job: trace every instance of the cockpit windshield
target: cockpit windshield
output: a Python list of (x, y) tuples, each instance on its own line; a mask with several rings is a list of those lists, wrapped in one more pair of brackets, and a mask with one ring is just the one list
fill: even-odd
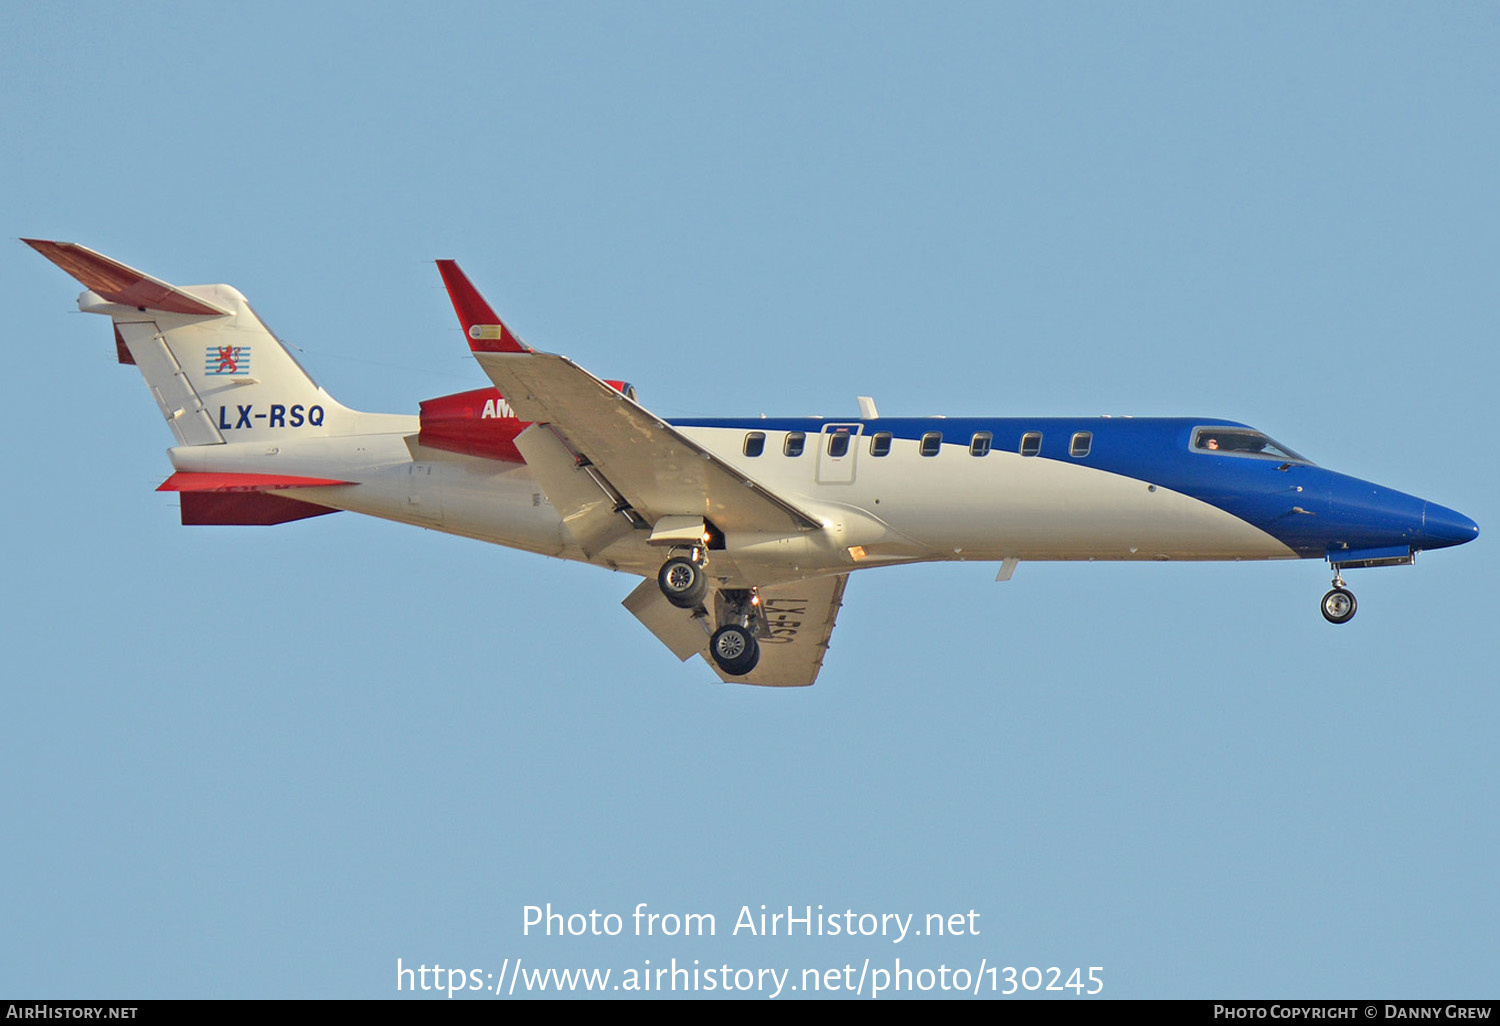
[(1284, 462), (1308, 463), (1312, 462), (1292, 450), (1281, 445), (1262, 433), (1248, 428), (1223, 426), (1225, 427), (1201, 427), (1194, 429), (1191, 445), (1195, 451), (1234, 456), (1244, 456), (1276, 460)]

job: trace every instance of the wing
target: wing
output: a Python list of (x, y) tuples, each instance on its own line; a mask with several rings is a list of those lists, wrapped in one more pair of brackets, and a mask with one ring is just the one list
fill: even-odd
[(541, 353), (480, 353), (475, 358), (521, 419), (549, 425), (568, 447), (598, 470), (648, 523), (668, 515), (702, 515), (723, 531), (798, 531), (819, 529), (821, 523), (736, 470), (609, 385), (560, 355)]
[[(821, 523), (695, 443), (623, 393), (560, 355), (531, 351), (502, 322), (453, 261), (439, 261), (439, 268), (477, 361), (520, 419), (547, 426), (568, 449), (566, 462), (589, 469), (650, 525), (664, 516), (696, 515), (707, 518), (721, 531), (795, 532), (820, 529)], [(544, 480), (542, 485), (565, 518), (576, 510), (559, 504)]]
[(760, 659), (755, 669), (743, 677), (729, 677), (720, 670), (708, 650), (710, 636), (705, 618), (674, 606), (665, 599), (655, 581), (647, 578), (622, 603), (683, 661), (698, 653), (725, 682), (778, 687), (811, 686), (818, 676), (826, 652), (847, 581), (847, 575), (836, 575), (758, 589), (767, 633), (760, 640)]

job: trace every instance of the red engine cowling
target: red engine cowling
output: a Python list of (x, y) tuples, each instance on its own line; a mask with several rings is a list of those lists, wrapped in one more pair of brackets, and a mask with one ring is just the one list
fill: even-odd
[[(427, 400), (420, 403), (420, 427), (418, 441), (422, 446), (491, 459), (518, 463), (525, 462), (515, 446), (515, 438), (531, 423), (519, 419), (496, 388), (483, 388)], [(625, 382), (609, 381), (609, 385), (633, 400), (636, 395), (634, 387)]]

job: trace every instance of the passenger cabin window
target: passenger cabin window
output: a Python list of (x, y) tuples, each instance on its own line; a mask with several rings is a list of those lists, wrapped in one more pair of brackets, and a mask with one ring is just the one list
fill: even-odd
[(746, 435), (743, 448), (744, 455), (748, 457), (760, 457), (764, 450), (765, 434), (761, 432), (751, 432)]
[(1192, 447), (1195, 451), (1225, 455), (1271, 459), (1283, 462), (1311, 463), (1307, 459), (1274, 441), (1262, 433), (1248, 428), (1228, 427), (1200, 427), (1193, 430)]
[(880, 432), (873, 435), (870, 442), (870, 455), (874, 457), (883, 457), (888, 455), (891, 449), (892, 434), (888, 432)]
[(1091, 450), (1092, 432), (1077, 432), (1072, 437), (1070, 448), (1070, 455), (1075, 458), (1082, 458), (1088, 456)]
[(942, 434), (937, 432), (930, 432), (923, 435), (920, 445), (920, 454), (925, 457), (935, 456), (939, 453), (942, 442)]
[(848, 431), (834, 431), (828, 438), (827, 452), (830, 457), (838, 458), (848, 454), (850, 443), (850, 435)]
[(980, 432), (973, 435), (969, 449), (972, 456), (979, 457), (985, 456), (990, 451), (992, 444), (992, 434), (988, 432)]
[(1020, 445), (1019, 451), (1022, 456), (1035, 456), (1039, 454), (1041, 448), (1042, 438), (1042, 434), (1037, 432), (1031, 432), (1023, 435)]
[(789, 432), (786, 437), (783, 448), (784, 454), (789, 457), (797, 457), (801, 455), (804, 449), (805, 435), (801, 432)]

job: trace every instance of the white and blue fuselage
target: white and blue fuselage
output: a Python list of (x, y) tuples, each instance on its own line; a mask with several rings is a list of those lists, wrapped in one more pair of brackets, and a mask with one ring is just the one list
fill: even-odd
[[(1388, 488), (1316, 466), (1243, 424), (1211, 418), (893, 418), (840, 422), (816, 420), (690, 420), (675, 424), (767, 483), (857, 507), (930, 548), (933, 558), (961, 558), (1074, 559), (1185, 559), (1346, 558), (1349, 553), (1392, 548), (1435, 549), (1469, 541), (1478, 534), (1475, 523), (1455, 511)], [(762, 431), (767, 438), (760, 456), (746, 458), (744, 440)], [(802, 455), (786, 457), (785, 439), (803, 435)], [(851, 435), (847, 448), (833, 440), (844, 431)], [(842, 458), (829, 457), (830, 448), (846, 453)]]
[[(860, 566), (943, 560), (1232, 560), (1315, 558), (1350, 564), (1373, 553), (1406, 554), (1460, 544), (1477, 536), (1477, 524), (1456, 511), (1389, 488), (1322, 468), (1270, 442), (1259, 450), (1206, 447), (1216, 433), (1253, 441), (1266, 437), (1241, 424), (1213, 418), (1066, 418), (682, 419), (671, 425), (745, 475), (812, 512), (824, 525), (822, 536), (800, 539), (789, 561), (792, 538), (726, 535), (723, 558), (734, 562), (736, 583), (750, 585), (810, 574), (846, 572)], [(661, 558), (645, 537), (628, 538), (591, 557), (578, 547), (526, 466), (412, 448), (403, 441), (416, 431), (414, 422), (388, 434), (292, 441), (270, 456), (262, 445), (190, 446), (171, 450), (176, 470), (338, 476), (350, 485), (283, 491), (292, 497), (561, 557), (649, 575)]]

